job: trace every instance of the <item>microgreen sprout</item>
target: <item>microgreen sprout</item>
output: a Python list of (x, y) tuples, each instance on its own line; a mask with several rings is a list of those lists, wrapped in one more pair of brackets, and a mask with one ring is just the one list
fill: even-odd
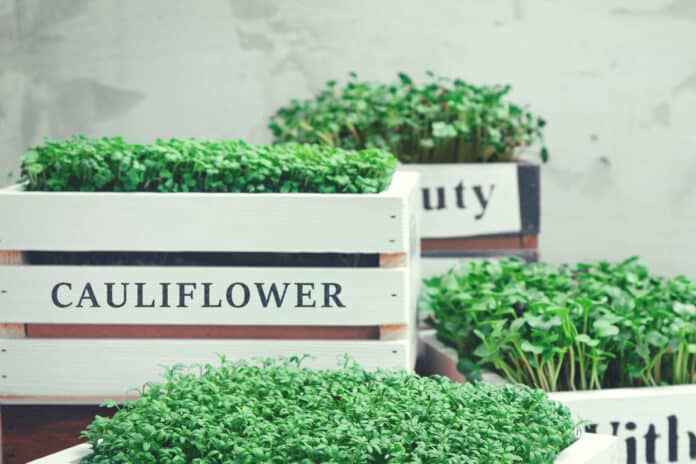
[(141, 392), (141, 397), (120, 407), (112, 418), (97, 417), (83, 434), (93, 446), (94, 454), (83, 462), (93, 464), (150, 463), (186, 464), (247, 463), (494, 463), (552, 463), (560, 451), (576, 441), (577, 428), (566, 407), (548, 399), (544, 392), (524, 387), (453, 383), (442, 377), (425, 378), (401, 371), (368, 372), (351, 362), (341, 369), (317, 371), (301, 368), (297, 357), (294, 361), (267, 360), (260, 363), (222, 361), (220, 366), (205, 365), (193, 370), (179, 366), (168, 370), (164, 383), (146, 385)]
[[(544, 120), (506, 99), (511, 86), (476, 86), (459, 79), (451, 80), (428, 73), (432, 81), (420, 86), (405, 74), (401, 73), (398, 80), (390, 84), (358, 81), (355, 74), (351, 73), (352, 79), (342, 88), (333, 80), (315, 98), (307, 100), (295, 100), (283, 107), (271, 118), (269, 126), (277, 142), (316, 143), (353, 149), (360, 148), (377, 148), (389, 150), (401, 160), (408, 163), (487, 162), (513, 161), (520, 150), (543, 141)], [(544, 162), (549, 155), (545, 147), (541, 147), (540, 156)]]
[(375, 149), (352, 151), (332, 147), (290, 144), (284, 145), (251, 145), (241, 141), (214, 141), (185, 139), (160, 140), (150, 144), (131, 144), (118, 137), (91, 139), (79, 136), (69, 140), (46, 140), (45, 144), (28, 150), (22, 158), (20, 182), (29, 190), (68, 191), (145, 191), (168, 192), (262, 192), (374, 193), (384, 190), (390, 183), (397, 161), (390, 153)]
[(464, 263), (443, 275), (426, 280), (420, 304), (437, 330), (438, 337), (458, 350), (460, 371), (475, 378), (480, 368), (493, 369), (511, 381), (551, 391), (696, 383), (696, 283), (684, 277), (666, 278), (651, 275), (636, 257), (615, 264), (603, 261), (556, 267), (544, 264), (526, 264), (518, 259)]

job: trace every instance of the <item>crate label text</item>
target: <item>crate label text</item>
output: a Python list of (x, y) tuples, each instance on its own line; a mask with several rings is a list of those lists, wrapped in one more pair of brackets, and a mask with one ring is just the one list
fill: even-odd
[(50, 293), (51, 301), (56, 308), (98, 309), (105, 308), (117, 309), (126, 307), (135, 308), (244, 308), (253, 302), (254, 306), (266, 308), (345, 308), (341, 294), (343, 286), (336, 282), (231, 282), (226, 287), (218, 288), (211, 282), (159, 282), (155, 284), (143, 282), (105, 282), (99, 283), (62, 281), (53, 285)]
[(517, 167), (516, 163), (495, 163), (478, 165), (440, 165), (436, 164), (418, 165), (404, 165), (402, 169), (420, 172), (422, 210), (421, 215), (421, 232), (423, 238), (461, 237), (499, 233), (512, 233), (520, 231), (521, 225)]

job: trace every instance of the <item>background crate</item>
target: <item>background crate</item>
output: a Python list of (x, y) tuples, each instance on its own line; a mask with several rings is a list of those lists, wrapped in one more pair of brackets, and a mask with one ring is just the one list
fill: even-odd
[[(421, 200), (422, 204), (421, 227), (422, 271), (425, 278), (446, 271), (461, 259), (474, 258), (496, 258), (518, 256), (529, 262), (538, 261), (538, 236), (540, 229), (540, 174), (539, 165), (525, 162), (511, 163), (458, 164), (406, 164), (401, 169), (421, 173)], [(485, 212), (481, 218), (476, 218), (483, 211), (479, 194), (488, 199)], [(455, 189), (461, 184), (460, 193)], [(478, 194), (473, 188), (480, 187)]]

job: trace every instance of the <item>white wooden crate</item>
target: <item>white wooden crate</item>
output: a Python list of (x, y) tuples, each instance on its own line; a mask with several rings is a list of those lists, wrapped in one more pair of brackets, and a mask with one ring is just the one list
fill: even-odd
[[(549, 397), (566, 405), (577, 419), (585, 422), (587, 428), (601, 434), (617, 436), (621, 441), (623, 458), (622, 463), (631, 464), (648, 464), (658, 462), (691, 463), (696, 462), (696, 385), (626, 388), (604, 390), (551, 393)], [(466, 380), (456, 367), (457, 361), (457, 351), (437, 340), (434, 329), (420, 332), (421, 355), (425, 373), (442, 375), (460, 383)], [(494, 382), (505, 382), (502, 378), (492, 373), (484, 373), (484, 380)]]
[[(618, 457), (618, 448), (616, 439), (608, 436), (585, 434), (580, 437), (575, 443), (563, 451), (558, 457), (555, 462), (557, 464), (618, 464), (622, 462)], [(82, 444), (62, 451), (30, 462), (29, 464), (79, 464), (81, 460), (90, 455), (91, 451), (91, 447), (86, 444)]]
[(455, 258), (476, 258), (495, 259), (514, 256), (530, 261), (538, 261), (538, 236), (540, 228), (540, 167), (536, 164), (520, 161), (518, 162), (405, 164), (400, 167), (403, 171), (420, 173), (421, 179), (421, 227), (423, 264), (423, 276), (428, 277), (450, 265)]
[[(312, 367), (333, 367), (345, 352), (367, 367), (412, 368), (415, 361), (415, 306), (417, 297), (419, 244), (418, 219), (420, 208), (417, 174), (397, 172), (388, 190), (378, 194), (260, 194), (25, 192), (16, 187), (0, 190), (0, 290), (0, 403), (24, 402), (93, 403), (107, 397), (122, 397), (127, 389), (158, 378), (162, 364), (212, 362), (218, 353), (233, 359), (283, 355), (313, 355)], [(376, 267), (300, 267), (220, 265), (141, 266), (129, 265), (32, 265), (22, 261), (23, 252), (179, 253), (348, 254), (376, 256)], [(176, 326), (262, 328), (276, 329), (274, 339), (175, 339), (124, 338), (32, 339), (32, 327), (60, 327), (64, 325), (80, 328)], [(320, 339), (312, 335), (327, 328), (359, 328), (378, 327), (376, 339)], [(285, 340), (276, 335), (285, 327), (306, 330), (299, 340)], [(128, 289), (126, 304), (121, 305), (122, 288)]]

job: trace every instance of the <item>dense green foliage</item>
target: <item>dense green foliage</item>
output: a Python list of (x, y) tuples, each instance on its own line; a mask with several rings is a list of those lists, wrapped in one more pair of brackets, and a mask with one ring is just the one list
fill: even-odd
[(70, 140), (57, 141), (47, 140), (44, 145), (32, 148), (22, 158), (20, 182), (25, 183), (28, 190), (70, 191), (146, 191), (169, 192), (275, 192), (372, 193), (385, 189), (390, 183), (397, 161), (391, 154), (376, 149), (349, 151), (331, 147), (290, 144), (277, 146), (251, 145), (241, 141), (178, 140), (158, 141), (151, 144), (131, 144), (118, 137), (95, 139), (76, 137)]
[[(475, 86), (458, 79), (451, 82), (447, 79), (436, 77), (429, 73), (433, 80), (425, 85), (417, 85), (406, 74), (399, 74), (399, 81), (389, 84), (358, 81), (355, 76), (342, 88), (338, 88), (335, 81), (327, 83), (326, 88), (313, 99), (303, 101), (295, 100), (272, 116), (269, 126), (277, 142), (319, 143), (351, 149), (371, 147), (389, 150), (404, 162), (415, 163), (460, 162), (493, 162), (514, 160), (517, 151), (542, 140), (542, 129), (546, 122), (505, 99), (510, 90), (510, 86)], [(547, 159), (546, 147), (542, 147), (540, 155), (543, 161)]]
[(429, 312), (440, 339), (457, 348), (460, 358), (459, 367), (465, 374), (474, 375), (479, 367), (495, 369), (509, 380), (548, 390), (591, 389), (648, 385), (696, 383), (696, 283), (682, 276), (670, 279), (651, 275), (636, 257), (617, 264), (602, 262), (556, 267), (544, 264), (527, 265), (519, 259), (463, 264), (442, 276), (426, 280), (421, 306)]
[(184, 464), (245, 463), (405, 463), (551, 463), (560, 451), (576, 441), (576, 428), (566, 408), (549, 400), (544, 392), (510, 385), (498, 387), (487, 384), (456, 384), (442, 377), (424, 378), (401, 371), (367, 372), (353, 363), (334, 371), (314, 371), (297, 367), (300, 362), (281, 362), (269, 360), (259, 365), (224, 362), (220, 367), (202, 366), (200, 375), (181, 368), (169, 370), (165, 383), (146, 385), (140, 399), (125, 404), (112, 419), (97, 417), (84, 433), (94, 448), (94, 455), (85, 461), (93, 464), (148, 463)]

